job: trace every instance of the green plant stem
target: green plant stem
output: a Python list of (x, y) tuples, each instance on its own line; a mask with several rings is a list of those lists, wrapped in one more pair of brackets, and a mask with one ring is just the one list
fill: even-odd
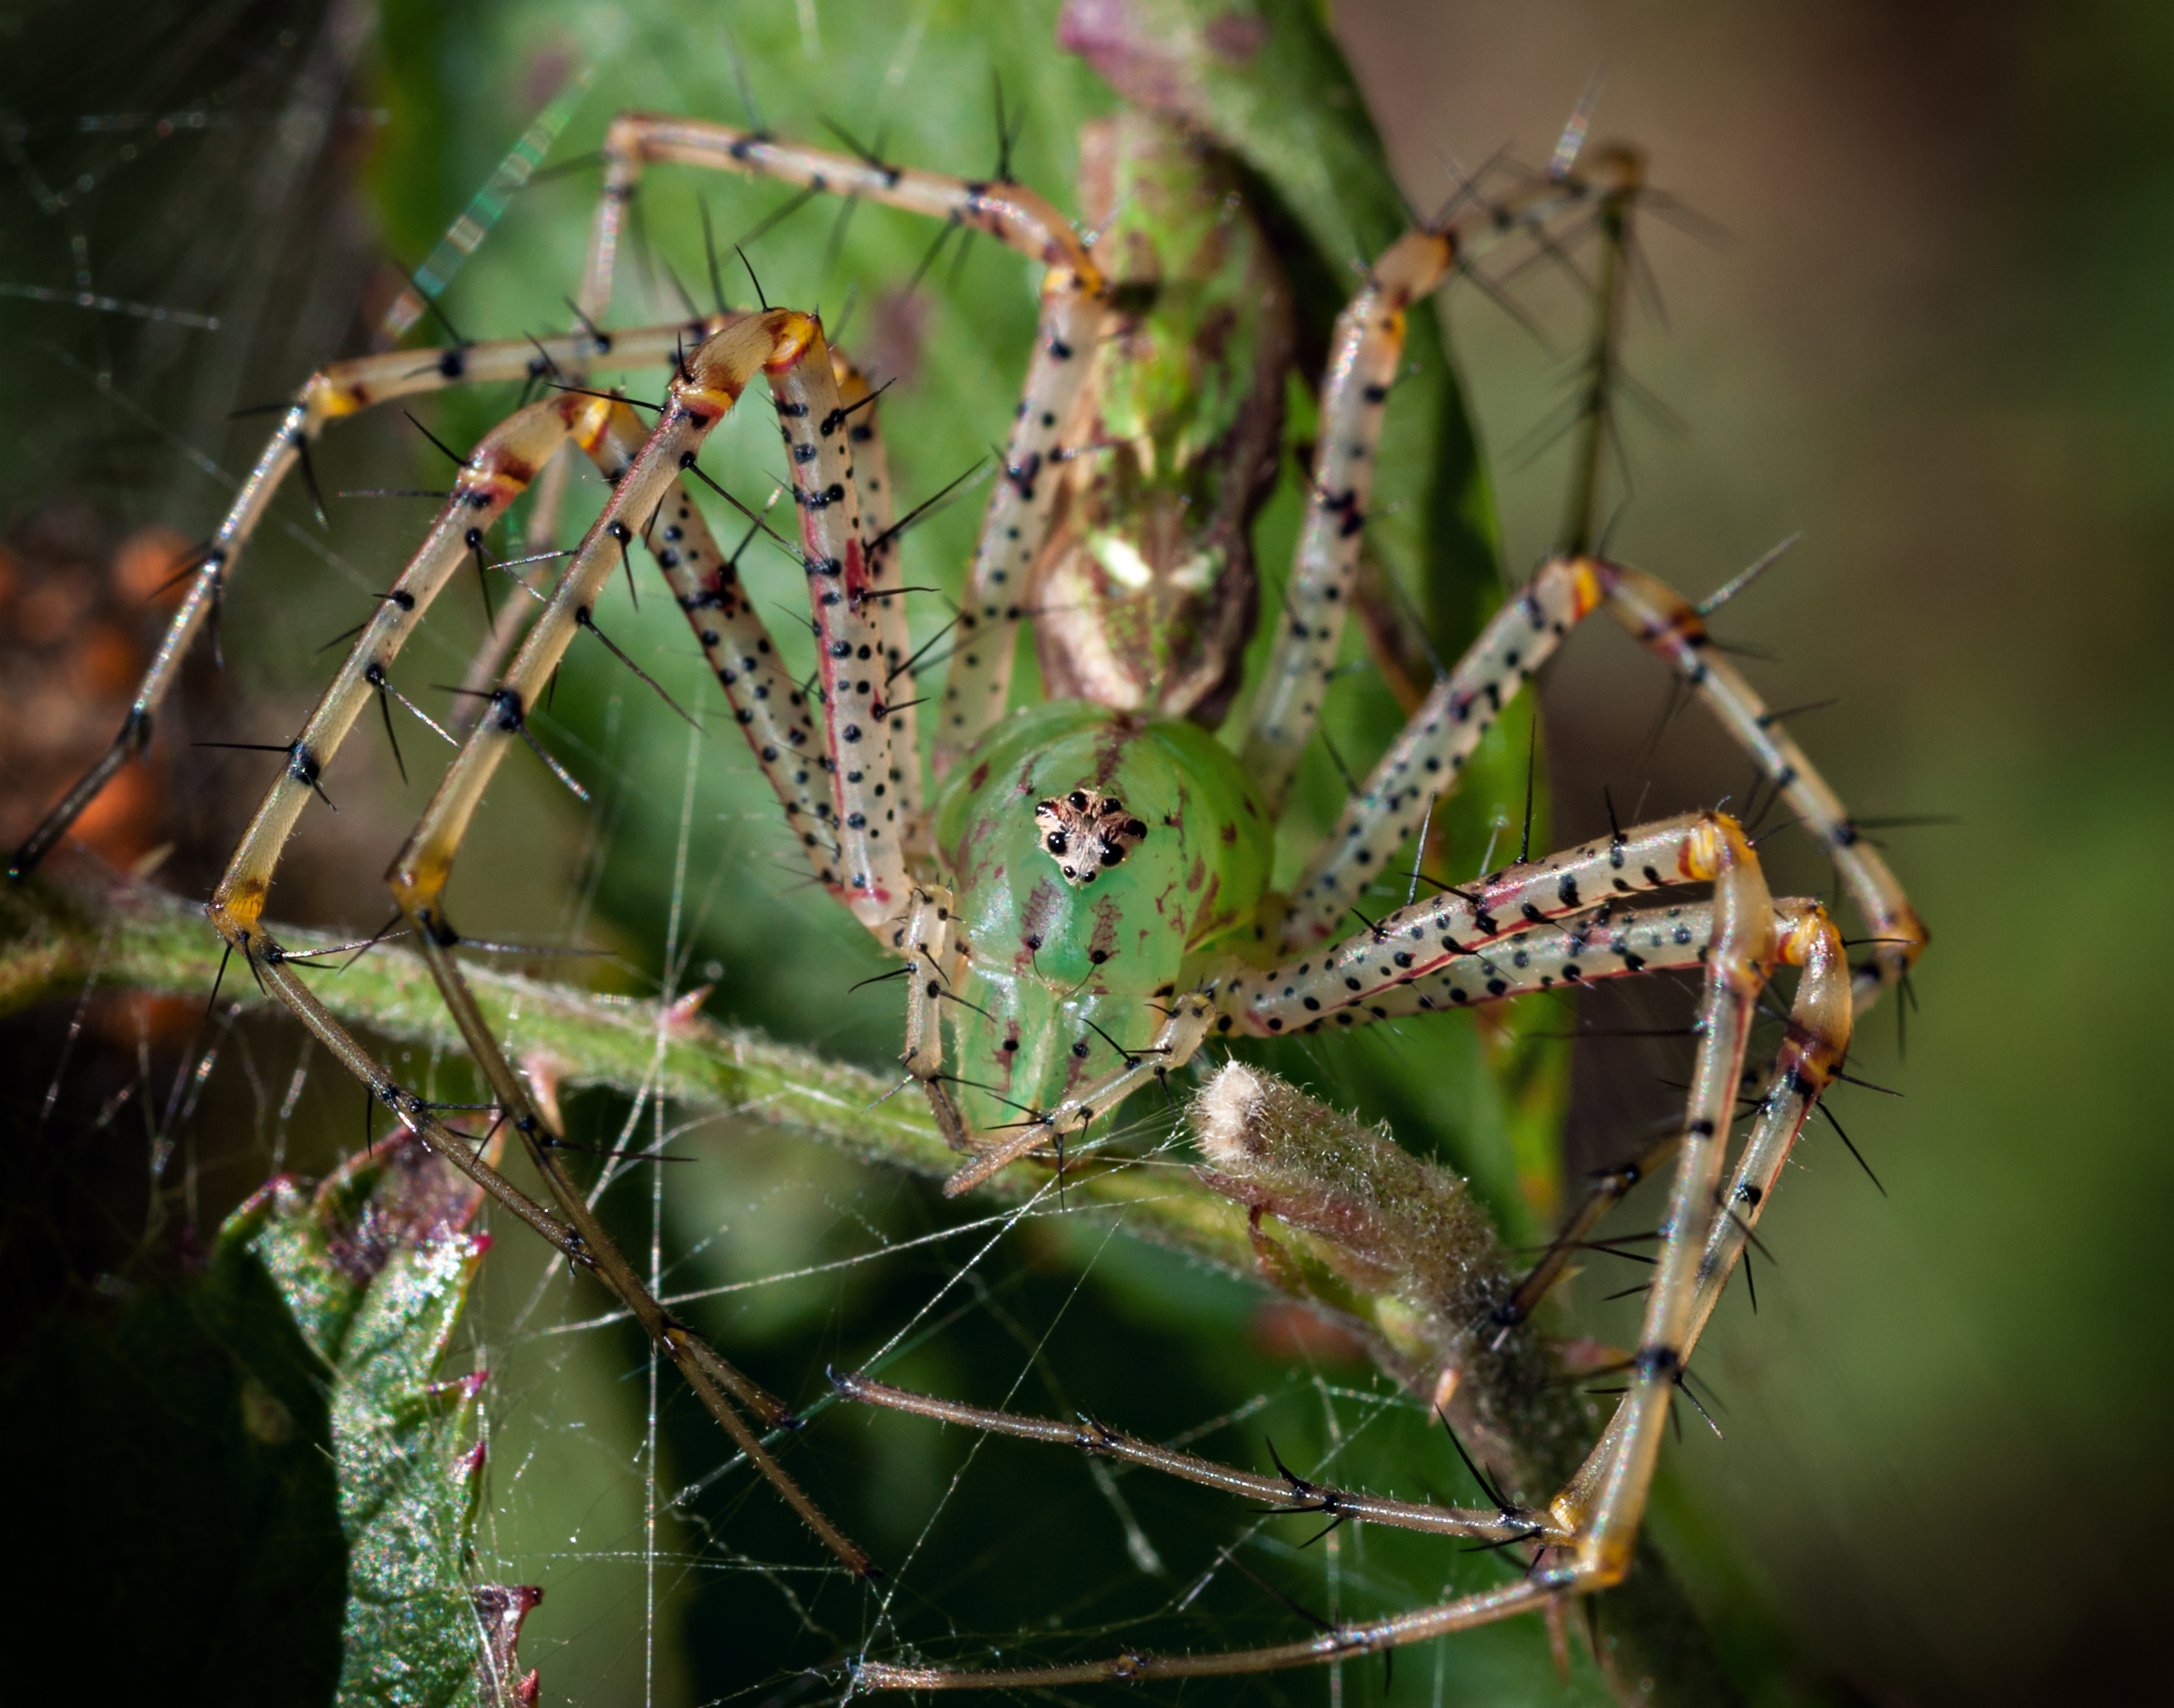
[[(959, 1165), (922, 1098), (894, 1079), (740, 1029), (669, 1013), (660, 1003), (590, 992), (468, 963), (462, 967), (484, 1014), (518, 1063), (549, 1062), (563, 1088), (608, 1087), (630, 1096), (646, 1089), (688, 1109), (784, 1128), (873, 1163), (940, 1180)], [(46, 1001), (74, 1001), (88, 983), (167, 996), (204, 997), (219, 973), (222, 944), (195, 909), (151, 888), (120, 886), (101, 890), (40, 881), (0, 889), (0, 1018)], [(1244, 1210), (1199, 1184), (1187, 1170), (1131, 1167), (1090, 1157), (1067, 1163), (1067, 1197), (1124, 1210), (1128, 1229), (1243, 1273), (1257, 1273)], [(307, 977), (324, 1005), (342, 1019), (389, 1040), (460, 1051), (461, 1039), (421, 959), (393, 944), (381, 944), (356, 961), (327, 955)], [(1051, 1174), (1030, 1169), (1009, 1170), (976, 1194), (983, 1203), (1022, 1203), (1050, 1188)], [(236, 965), (229, 966), (220, 997), (249, 1008), (278, 1007)], [(327, 934), (280, 926), (274, 933), (290, 959), (339, 942)]]

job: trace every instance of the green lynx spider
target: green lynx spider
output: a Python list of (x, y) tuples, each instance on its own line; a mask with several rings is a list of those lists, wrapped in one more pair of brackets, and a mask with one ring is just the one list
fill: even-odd
[[(1600, 349), (1613, 340), (1619, 242), (1642, 183), (1636, 156), (1610, 149), (1409, 234), (1377, 259), (1334, 328), (1312, 487), (1272, 656), (1232, 753), (1202, 727), (1229, 700), (1253, 595), (1244, 527), (1278, 435), (1252, 403), (1278, 394), (1287, 353), (1258, 237), (1236, 198), (1184, 187), (1190, 143), (1130, 115), (1099, 145), (1132, 192), (1168, 174), (1166, 214), (1213, 207), (1203, 239), (1130, 269), (1122, 219), (1090, 247), (1046, 202), (1014, 182), (952, 179), (705, 122), (630, 113), (613, 123), (576, 336), (368, 359), (327, 369), (307, 382), (209, 545), (115, 747), (16, 857), (24, 871), (134, 749), (276, 487), (328, 419), (430, 387), (672, 362), (667, 403), (646, 429), (623, 401), (574, 386), (516, 411), (476, 446), (431, 533), (374, 613), (298, 737), (208, 908), (229, 947), (406, 1124), (621, 1299), (750, 1458), (844, 1564), (873, 1570), (768, 1455), (742, 1410), (773, 1426), (789, 1415), (654, 1301), (560, 1168), (540, 1102), (499, 1047), (461, 975), (441, 899), (462, 834), (497, 764), (637, 536), (652, 548), (819, 879), (909, 969), (906, 1061), (964, 1159), (947, 1190), (964, 1190), (1079, 1132), (1216, 1037), (1343, 1027), (1664, 967), (1705, 969), (1698, 1056), (1684, 1130), (1598, 1194), (1504, 1318), (1522, 1315), (1623, 1181), (1679, 1153), (1630, 1390), (1585, 1466), (1544, 1512), (1409, 1508), (1336, 1494), (1363, 1516), (1530, 1549), (1536, 1569), (1512, 1587), (1277, 1648), (997, 1674), (862, 1666), (862, 1688), (977, 1686), (1218, 1673), (1307, 1663), (1419, 1640), (1607, 1586), (1626, 1568), (1674, 1386), (1798, 1130), (1845, 1053), (1853, 1015), (1911, 965), (1925, 936), (1887, 868), (1737, 673), (1708, 651), (1700, 612), (1658, 581), (1571, 545), (1542, 568), (1439, 683), (1355, 795), (1289, 899), (1267, 893), (1268, 835), (1317, 717), (1357, 571), (1381, 412), (1399, 365), (1405, 315), (1484, 243), (1587, 213), (1604, 231)], [(985, 232), (1046, 267), (1036, 352), (968, 579), (924, 788), (876, 399), (811, 317), (786, 308), (606, 333), (622, 219), (646, 163), (727, 169), (901, 208)], [(325, 1011), (260, 922), (278, 853), (342, 739), (374, 695), (383, 709), (400, 646), (506, 507), (569, 446), (592, 457), (613, 489), (387, 877), (453, 1017), (558, 1208), (522, 1194)], [(1831, 855), (1874, 941), (1853, 972), (1821, 908), (1771, 899), (1744, 832), (1723, 813), (1691, 813), (1501, 871), (1338, 934), (1366, 883), (1413, 840), (1503, 705), (1581, 619), (1604, 605), (1676, 671), (1758, 761), (1771, 786)], [(813, 703), (787, 672), (685, 487), (704, 439), (759, 376), (768, 383), (787, 451), (820, 668)], [(1782, 965), (1802, 969), (1787, 1037), (1727, 1195), (1720, 1179), (1756, 999)], [(1009, 707), (1016, 631), (1059, 576), (1090, 616), (1036, 624), (1046, 678), (1075, 696)], [(1090, 1446), (1274, 1498), (1320, 1495), (1101, 1435)], [(1078, 1435), (853, 1380), (857, 1397), (1016, 1433)], [(1250, 314), (1221, 327), (1224, 367), (1158, 366), (1234, 302)], [(1685, 883), (1712, 883), (1712, 901), (1658, 911), (1636, 900)]]

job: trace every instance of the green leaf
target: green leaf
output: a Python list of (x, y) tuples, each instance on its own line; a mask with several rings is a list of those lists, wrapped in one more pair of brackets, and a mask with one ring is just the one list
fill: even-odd
[(311, 1194), (287, 1178), (276, 1180), (227, 1223), (220, 1245), (243, 1249), (274, 1282), (303, 1338), (331, 1374), (329, 1418), (342, 1527), (349, 1551), (338, 1702), (344, 1704), (466, 1704), (533, 1700), (535, 1679), (513, 1677), (512, 1651), (521, 1620), (541, 1592), (475, 1584), (471, 1538), (482, 1489), (484, 1447), (465, 1446), (484, 1373), (441, 1381), (436, 1374), (489, 1239), (467, 1231), (481, 1203), (481, 1192), (403, 1132), (355, 1157)]
[[(1282, 257), (1318, 334), (1355, 287), (1359, 272), (1414, 224), (1356, 81), (1312, 0), (1257, 0), (1248, 8), (1219, 0), (1069, 0), (1057, 29), (1060, 44), (1084, 56), (1127, 100), (1187, 121), (1238, 156), (1258, 176), (1255, 203), (1290, 233)], [(1433, 316), (1422, 309), (1409, 318), (1406, 371), (1398, 380), (1381, 445), (1369, 546), (1417, 598), (1437, 648), (1459, 648), (1500, 598), (1499, 540), (1492, 499), (1466, 404)]]

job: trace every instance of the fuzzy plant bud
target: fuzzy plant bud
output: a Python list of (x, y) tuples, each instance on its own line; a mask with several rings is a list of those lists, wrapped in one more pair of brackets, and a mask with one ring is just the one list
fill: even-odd
[(1268, 1073), (1234, 1062), (1214, 1073), (1198, 1096), (1191, 1114), (1194, 1133), (1209, 1165), (1203, 1178), (1229, 1197), (1319, 1237), (1334, 1248), (1349, 1279), (1370, 1290), (1395, 1290), (1412, 1306), (1463, 1325), (1483, 1315), (1511, 1284), (1511, 1262), (1489, 1216), (1459, 1176), (1403, 1150), (1386, 1132), (1370, 1130)]
[(1303, 1266), (1260, 1225), (1268, 1216), (1308, 1236), (1306, 1253), (1373, 1304), (1374, 1327), (1410, 1367), (1413, 1390), (1489, 1438), (1512, 1438), (1543, 1411), (1549, 1371), (1537, 1343), (1521, 1334), (1498, 1346), (1490, 1313), (1514, 1287), (1515, 1266), (1486, 1209), (1455, 1172), (1406, 1152), (1386, 1132), (1370, 1129), (1262, 1069), (1232, 1062), (1211, 1076), (1188, 1109), (1189, 1126), (1207, 1165), (1198, 1171), (1204, 1184), (1253, 1212), (1256, 1246), (1266, 1278), (1284, 1291), (1306, 1294)]

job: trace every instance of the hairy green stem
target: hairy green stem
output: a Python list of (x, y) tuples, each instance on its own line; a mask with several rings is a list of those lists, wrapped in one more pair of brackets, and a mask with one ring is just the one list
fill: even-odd
[[(462, 967), (485, 1016), (516, 1062), (547, 1065), (562, 1087), (602, 1086), (633, 1095), (643, 1088), (685, 1107), (787, 1129), (868, 1161), (940, 1180), (959, 1166), (922, 1097), (892, 1078), (649, 1001), (592, 992), (469, 963)], [(0, 1018), (46, 1001), (74, 1001), (88, 983), (164, 995), (203, 997), (219, 974), (223, 945), (197, 910), (148, 887), (67, 888), (40, 879), (24, 886), (0, 886)], [(1143, 1170), (1089, 1157), (1067, 1162), (1067, 1197), (1124, 1210), (1128, 1229), (1241, 1273), (1256, 1273), (1246, 1212), (1179, 1170)], [(383, 943), (349, 965), (347, 956), (327, 956), (309, 976), (319, 999), (338, 1018), (385, 1039), (458, 1051), (462, 1040), (420, 957)], [(983, 1203), (1023, 1203), (1049, 1186), (1046, 1170), (1013, 1169), (980, 1190)], [(273, 933), (290, 959), (339, 941), (326, 934), (283, 927)], [(257, 1008), (275, 1005), (234, 966), (222, 986), (222, 999)]]

